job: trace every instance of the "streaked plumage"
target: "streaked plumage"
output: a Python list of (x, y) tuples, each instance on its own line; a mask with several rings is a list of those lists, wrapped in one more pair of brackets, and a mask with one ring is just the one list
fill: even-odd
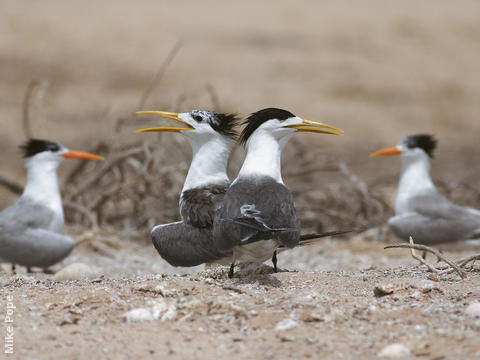
[(194, 266), (209, 262), (231, 255), (231, 251), (222, 251), (213, 246), (211, 234), (215, 211), (222, 202), (225, 193), (230, 183), (227, 174), (227, 165), (232, 146), (236, 136), (235, 127), (238, 119), (233, 115), (200, 110), (195, 110), (181, 114), (153, 111), (139, 112), (143, 114), (150, 114), (170, 118), (188, 126), (177, 131), (172, 127), (159, 127), (148, 129), (146, 131), (163, 131), (178, 132), (185, 136), (192, 146), (193, 156), (181, 194), (179, 204), (182, 221), (155, 226), (152, 230), (151, 235), (153, 244), (163, 259), (173, 266)]

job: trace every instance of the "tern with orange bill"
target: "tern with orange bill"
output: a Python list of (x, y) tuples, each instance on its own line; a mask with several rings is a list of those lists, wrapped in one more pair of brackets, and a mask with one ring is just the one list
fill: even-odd
[(395, 203), (395, 215), (389, 219), (388, 224), (392, 232), (401, 239), (407, 241), (411, 235), (416, 243), (428, 245), (434, 245), (465, 240), (480, 238), (480, 211), (469, 207), (465, 207), (454, 204), (438, 192), (430, 176), (430, 162), (437, 142), (431, 135), (419, 134), (405, 137), (396, 146), (372, 153), (371, 156), (385, 156), (400, 155), (402, 167)]
[(296, 132), (309, 132), (342, 136), (344, 131), (329, 125), (302, 119), (288, 111), (276, 108), (266, 108), (251, 114), (246, 121), (240, 139), (247, 149), (247, 155), (237, 177), (226, 193), (222, 203), (216, 213), (213, 234), (215, 245), (220, 250), (233, 252), (232, 257), (228, 259), (230, 266), (229, 277), (233, 277), (235, 263), (261, 262), (271, 259), (277, 272), (277, 249), (293, 248), (299, 245), (301, 240), (299, 220), (295, 209), (292, 195), (283, 182), (281, 171), (281, 152), (288, 141)]
[(70, 150), (57, 143), (46, 140), (30, 139), (26, 144), (21, 146), (25, 160), (25, 165), (27, 169), (27, 182), (24, 190), (19, 200), (13, 205), (0, 212), (0, 261), (11, 263), (14, 269), (15, 264), (31, 267), (39, 267), (45, 269), (64, 259), (72, 250), (74, 246), (74, 240), (59, 233), (64, 224), (64, 216), (57, 176), (57, 168), (64, 158), (92, 160), (102, 160), (102, 156)]

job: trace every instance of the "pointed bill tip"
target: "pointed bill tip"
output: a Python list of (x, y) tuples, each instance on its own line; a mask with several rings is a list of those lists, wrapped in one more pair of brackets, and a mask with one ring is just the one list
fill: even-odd
[(104, 160), (104, 157), (99, 155), (83, 152), (71, 150), (70, 150), (66, 153), (61, 155), (62, 157), (67, 158), (75, 159), (90, 160)]
[(395, 147), (391, 147), (389, 148), (383, 149), (372, 153), (369, 155), (370, 157), (383, 156), (388, 156), (399, 155), (403, 152), (397, 149), (399, 148)]

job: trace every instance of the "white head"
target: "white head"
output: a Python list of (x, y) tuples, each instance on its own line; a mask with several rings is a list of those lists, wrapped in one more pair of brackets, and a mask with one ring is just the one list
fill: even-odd
[(342, 130), (333, 127), (329, 125), (319, 123), (302, 119), (294, 115), (288, 111), (276, 108), (267, 108), (251, 114), (245, 122), (246, 126), (243, 130), (240, 137), (240, 142), (247, 145), (247, 155), (240, 171), (237, 177), (262, 176), (268, 176), (274, 179), (279, 183), (283, 183), (281, 172), (281, 153), (283, 148), (288, 141), (296, 132), (302, 131), (337, 135), (342, 136)]
[(230, 144), (237, 136), (235, 129), (237, 122), (236, 116), (232, 114), (224, 114), (211, 111), (199, 110), (193, 110), (185, 113), (175, 113), (160, 111), (141, 111), (137, 114), (142, 114), (153, 115), (162, 117), (172, 119), (183, 124), (183, 127), (174, 127), (170, 126), (160, 127), (156, 127), (138, 130), (137, 132), (175, 132), (180, 133), (188, 139), (194, 150), (206, 143), (213, 140), (219, 140)]
[(193, 110), (185, 113), (173, 113), (161, 111), (142, 111), (137, 113), (142, 114), (155, 115), (174, 120), (184, 125), (181, 127), (170, 127), (172, 126), (148, 128), (136, 131), (139, 132), (176, 132), (185, 136), (191, 145), (193, 150), (193, 157), (191, 165), (185, 181), (183, 191), (190, 189), (204, 186), (210, 184), (218, 184), (228, 182), (227, 169), (228, 160), (233, 142), (237, 136), (235, 129), (237, 122), (236, 116), (231, 114), (224, 114), (211, 111), (199, 110)]
[(31, 139), (25, 144), (20, 146), (23, 152), (23, 155), (25, 159), (26, 167), (29, 169), (33, 167), (48, 170), (55, 170), (64, 158), (74, 158), (81, 159), (100, 160), (104, 158), (97, 155), (81, 152), (70, 150), (58, 143), (46, 140), (38, 139)]
[(404, 166), (419, 161), (429, 163), (431, 158), (433, 158), (433, 150), (435, 149), (437, 141), (431, 135), (421, 134), (411, 135), (404, 138), (394, 147), (388, 148), (372, 153), (371, 156), (381, 156), (400, 155)]
[(302, 119), (288, 111), (276, 108), (266, 108), (251, 114), (245, 122), (246, 126), (242, 132), (240, 138), (240, 142), (248, 146), (252, 137), (268, 137), (277, 141), (282, 149), (294, 133), (299, 131), (321, 133), (342, 136), (344, 131), (329, 125)]

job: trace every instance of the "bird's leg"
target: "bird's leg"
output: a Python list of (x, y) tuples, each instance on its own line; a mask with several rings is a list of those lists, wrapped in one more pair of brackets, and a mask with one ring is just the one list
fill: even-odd
[(234, 266), (235, 266), (234, 262), (232, 262), (228, 275), (229, 278), (233, 278), (234, 274)]
[(27, 267), (27, 273), (32, 273), (32, 271), (30, 267)]
[(14, 274), (16, 273), (16, 265), (13, 263), (12, 262), (11, 269)]
[(422, 259), (425, 260), (426, 260), (427, 251), (426, 253), (425, 249), (422, 253)]
[(276, 250), (273, 252), (272, 261), (274, 269), (274, 273), (277, 273), (278, 272), (277, 267), (277, 254)]

